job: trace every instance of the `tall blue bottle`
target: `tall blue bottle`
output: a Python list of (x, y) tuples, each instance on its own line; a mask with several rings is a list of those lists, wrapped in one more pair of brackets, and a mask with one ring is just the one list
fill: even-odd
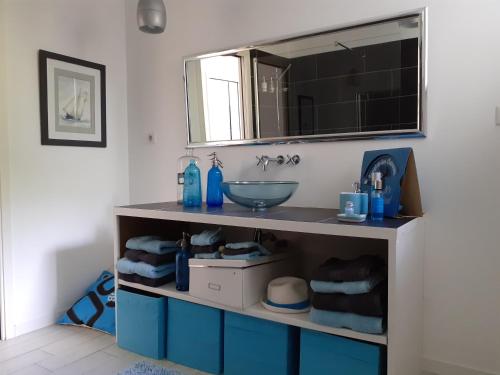
[(222, 187), (223, 177), (221, 169), (219, 167), (223, 167), (222, 163), (217, 157), (215, 152), (208, 156), (212, 156), (212, 168), (209, 170), (207, 180), (207, 196), (206, 200), (207, 206), (214, 207), (221, 207), (223, 203), (223, 194)]
[(195, 160), (191, 159), (189, 164), (186, 168), (184, 172), (184, 180), (183, 203), (184, 207), (201, 207), (202, 203), (201, 182), (200, 170), (196, 165)]
[(384, 199), (382, 190), (383, 186), (382, 180), (376, 179), (374, 186), (374, 190), (372, 191), (370, 199), (371, 203), (371, 207), (370, 218), (373, 220), (383, 220), (384, 216)]
[(181, 242), (181, 250), (177, 252), (176, 257), (176, 289), (180, 291), (189, 291), (189, 259), (191, 258), (191, 254), (189, 248), (189, 242), (187, 238), (187, 234), (183, 232), (183, 238)]

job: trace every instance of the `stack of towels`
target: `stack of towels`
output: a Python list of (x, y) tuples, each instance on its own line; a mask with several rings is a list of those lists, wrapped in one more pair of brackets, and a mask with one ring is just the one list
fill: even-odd
[(191, 252), (196, 259), (220, 259), (245, 260), (250, 260), (265, 255), (272, 255), (264, 246), (256, 242), (244, 242), (226, 243), (221, 228), (214, 230), (205, 230), (199, 234), (193, 235), (191, 238)]
[(263, 256), (267, 255), (271, 255), (270, 251), (260, 244), (256, 242), (238, 242), (236, 243), (228, 243), (221, 249), (223, 259), (242, 260), (249, 260), (257, 258)]
[(134, 282), (149, 286), (156, 287), (175, 280), (175, 273), (176, 269), (175, 258), (178, 250), (177, 241), (171, 241), (163, 239), (158, 236), (142, 236), (130, 238), (126, 243), (126, 250), (123, 258), (118, 261), (117, 267), (119, 278), (127, 281)]
[(387, 272), (384, 260), (378, 256), (364, 255), (352, 260), (343, 260), (335, 258), (329, 259), (313, 272), (311, 286), (313, 292), (310, 320), (315, 323), (339, 328), (347, 328), (364, 333), (379, 334), (384, 333), (387, 307)]
[(193, 235), (191, 237), (191, 252), (196, 259), (220, 259), (221, 255), (218, 247), (224, 246), (225, 243), (221, 228), (219, 228), (215, 230), (205, 230), (199, 234)]

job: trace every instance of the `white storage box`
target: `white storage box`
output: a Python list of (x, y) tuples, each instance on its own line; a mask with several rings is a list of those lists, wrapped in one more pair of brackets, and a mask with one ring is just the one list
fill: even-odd
[(272, 279), (282, 276), (293, 274), (293, 266), (287, 254), (275, 254), (277, 255), (266, 256), (253, 260), (232, 260), (216, 259), (212, 260), (200, 259), (189, 259), (190, 275), (189, 292), (192, 296), (233, 307), (242, 309), (259, 302), (266, 293), (267, 285)]

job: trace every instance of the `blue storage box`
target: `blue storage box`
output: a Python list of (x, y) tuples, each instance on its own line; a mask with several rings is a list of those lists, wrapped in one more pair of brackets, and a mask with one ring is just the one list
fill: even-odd
[(367, 343), (319, 332), (301, 329), (300, 352), (300, 375), (380, 375), (385, 374), (384, 363), (385, 350), (379, 345)]
[(161, 359), (165, 357), (165, 343), (166, 311), (167, 301), (165, 297), (158, 296), (125, 290), (120, 288), (117, 293), (117, 343), (119, 347), (136, 353), (145, 356), (157, 359)]
[(289, 375), (297, 373), (298, 363), (299, 328), (229, 312), (226, 311), (224, 329), (224, 374), (229, 375)]
[(221, 310), (180, 300), (169, 298), (167, 318), (167, 359), (173, 362), (214, 374), (222, 373), (223, 367), (223, 322), (224, 312)]

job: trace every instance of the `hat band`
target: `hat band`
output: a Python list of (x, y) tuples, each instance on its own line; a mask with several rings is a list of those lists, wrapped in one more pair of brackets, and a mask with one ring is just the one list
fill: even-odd
[(267, 299), (266, 303), (271, 306), (278, 308), (290, 309), (301, 310), (299, 309), (304, 309), (310, 306), (310, 304), (309, 300), (306, 300), (302, 302), (291, 304), (278, 304), (273, 302), (268, 299)]

